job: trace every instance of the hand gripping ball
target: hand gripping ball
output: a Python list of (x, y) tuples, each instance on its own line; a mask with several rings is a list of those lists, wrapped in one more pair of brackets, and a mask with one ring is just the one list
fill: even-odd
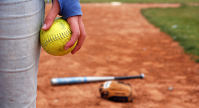
[(76, 42), (72, 47), (67, 50), (64, 49), (66, 43), (70, 40), (72, 33), (69, 25), (67, 21), (64, 19), (60, 17), (61, 18), (56, 18), (53, 23), (51, 27), (51, 28), (46, 31), (45, 31), (41, 29), (40, 32), (40, 41), (43, 48), (48, 54), (56, 56), (62, 56), (67, 54), (71, 52), (75, 47), (77, 43), (77, 40)]

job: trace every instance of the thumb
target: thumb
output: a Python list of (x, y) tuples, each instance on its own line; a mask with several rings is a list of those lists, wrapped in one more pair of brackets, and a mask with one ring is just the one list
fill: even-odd
[(54, 20), (60, 11), (60, 8), (58, 0), (53, 0), (53, 2), (52, 7), (50, 11), (46, 17), (44, 23), (42, 27), (42, 30), (48, 30), (52, 25)]

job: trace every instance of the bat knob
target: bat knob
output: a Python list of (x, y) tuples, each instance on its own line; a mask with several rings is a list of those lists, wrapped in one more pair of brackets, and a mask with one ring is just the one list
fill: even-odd
[(141, 73), (142, 80), (145, 76), (144, 73)]

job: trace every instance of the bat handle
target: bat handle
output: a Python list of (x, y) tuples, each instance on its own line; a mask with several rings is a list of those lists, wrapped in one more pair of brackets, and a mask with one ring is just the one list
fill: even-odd
[(143, 80), (145, 76), (145, 74), (144, 73), (140, 73), (142, 74), (140, 75)]
[(126, 76), (120, 77), (116, 77), (114, 78), (119, 80), (122, 79), (129, 79), (138, 78), (142, 78), (142, 80), (145, 76), (143, 72), (141, 75), (137, 76)]

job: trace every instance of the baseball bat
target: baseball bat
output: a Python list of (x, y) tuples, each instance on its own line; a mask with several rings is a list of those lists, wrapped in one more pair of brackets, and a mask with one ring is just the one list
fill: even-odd
[(100, 81), (113, 80), (117, 80), (128, 79), (132, 79), (141, 78), (142, 79), (146, 76), (142, 73), (141, 75), (137, 76), (122, 76), (116, 77), (112, 76), (96, 77), (72, 77), (56, 78), (52, 78), (51, 80), (51, 84), (53, 85), (57, 85), (72, 84), (82, 83), (95, 82)]

